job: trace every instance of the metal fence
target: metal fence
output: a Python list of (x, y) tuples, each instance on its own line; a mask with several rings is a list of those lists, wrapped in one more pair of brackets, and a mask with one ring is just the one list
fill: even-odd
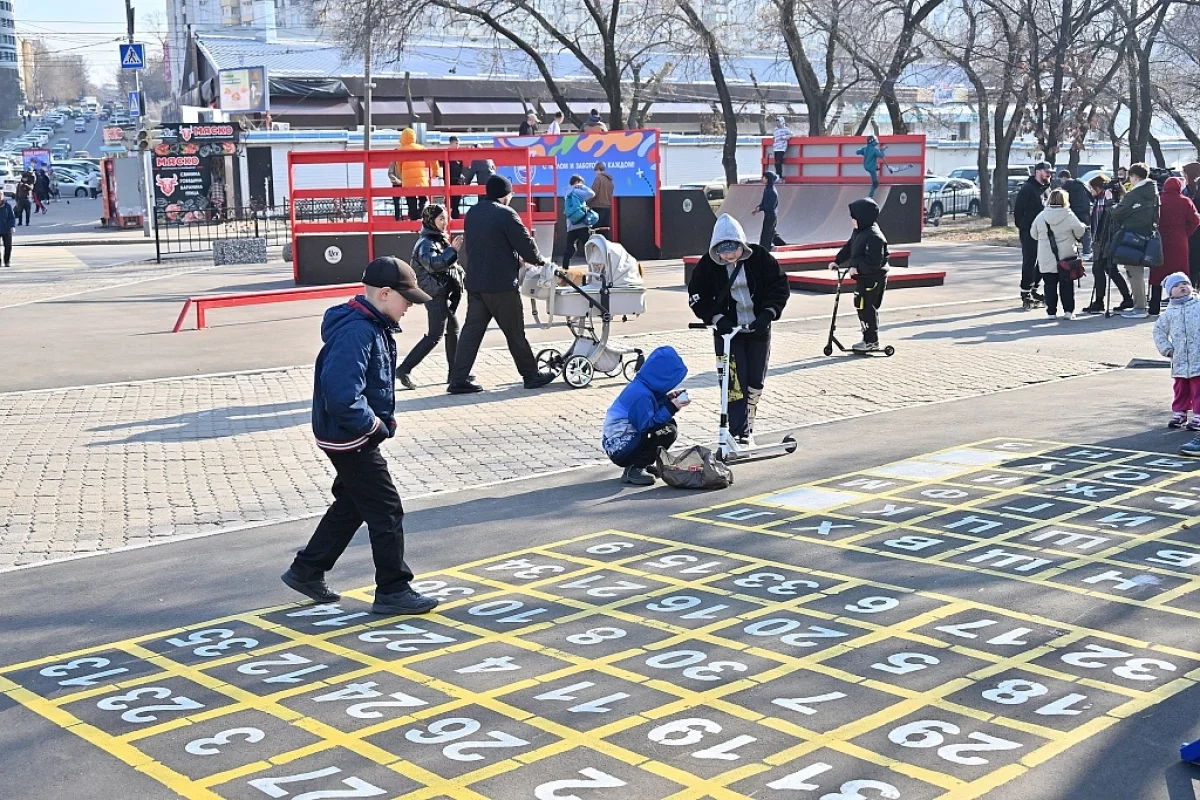
[(162, 256), (170, 254), (204, 252), (213, 250), (213, 241), (227, 239), (265, 238), (268, 246), (282, 245), (291, 240), (291, 207), (286, 204), (281, 206), (232, 207), (221, 211), (210, 209), (206, 212), (176, 212), (157, 209), (155, 213), (155, 240), (157, 261), (161, 262)]
[(978, 188), (967, 189), (950, 189), (938, 191), (926, 191), (924, 195), (924, 221), (926, 225), (938, 226), (944, 218), (954, 218), (966, 216), (978, 216), (980, 208), (980, 196)]

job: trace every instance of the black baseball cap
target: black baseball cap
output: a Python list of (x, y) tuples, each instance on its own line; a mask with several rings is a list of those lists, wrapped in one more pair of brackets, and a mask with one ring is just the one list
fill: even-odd
[(1048, 171), (1052, 172), (1053, 168), (1051, 164), (1045, 161), (1041, 161), (1034, 165), (1034, 171)]
[(373, 260), (366, 267), (362, 280), (365, 285), (382, 288), (392, 288), (412, 303), (423, 304), (431, 300), (430, 296), (418, 287), (416, 274), (409, 264), (393, 256), (384, 256)]

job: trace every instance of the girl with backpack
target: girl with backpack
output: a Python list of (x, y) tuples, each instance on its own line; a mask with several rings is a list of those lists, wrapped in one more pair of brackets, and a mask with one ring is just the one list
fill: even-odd
[(582, 177), (578, 175), (572, 175), (569, 180), (570, 188), (564, 199), (564, 207), (567, 235), (562, 264), (564, 270), (568, 268), (577, 248), (582, 253), (583, 245), (590, 236), (590, 227), (598, 223), (598, 214), (587, 207), (587, 202), (595, 197), (595, 192), (586, 185)]

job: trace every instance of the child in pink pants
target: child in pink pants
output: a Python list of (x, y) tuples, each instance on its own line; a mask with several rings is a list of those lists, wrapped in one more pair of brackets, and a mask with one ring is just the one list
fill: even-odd
[[(1200, 432), (1200, 300), (1193, 294), (1193, 288), (1187, 275), (1177, 271), (1163, 280), (1163, 294), (1169, 298), (1169, 303), (1156, 322), (1153, 335), (1156, 347), (1163, 356), (1171, 359), (1172, 376), (1174, 380), (1174, 396), (1169, 428), (1179, 428), (1185, 426), (1193, 432)], [(1187, 416), (1189, 410), (1193, 413), (1189, 422)]]

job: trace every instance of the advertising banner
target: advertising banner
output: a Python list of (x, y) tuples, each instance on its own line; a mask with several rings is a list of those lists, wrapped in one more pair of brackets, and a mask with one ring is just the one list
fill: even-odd
[[(659, 183), (659, 144), (657, 130), (630, 130), (591, 134), (585, 133), (556, 135), (496, 137), (496, 147), (529, 147), (531, 155), (554, 157), (557, 161), (557, 193), (560, 197), (568, 191), (570, 176), (579, 174), (590, 187), (594, 179), (596, 163), (603, 162), (607, 173), (614, 181), (614, 195), (618, 197), (652, 197), (657, 194)], [(524, 183), (524, 175), (507, 175), (513, 182)], [(530, 178), (535, 183), (539, 182), (536, 174)], [(500, 172), (513, 171), (502, 168)]]
[(269, 96), (266, 67), (254, 67), (220, 70), (218, 74), (219, 88), (219, 107), (223, 112), (240, 113), (266, 113), (269, 109)]
[(47, 149), (26, 149), (22, 151), (23, 170), (33, 172), (40, 168), (50, 167), (51, 163), (51, 152)]
[(166, 223), (202, 221), (207, 218), (212, 207), (212, 159), (236, 154), (240, 126), (232, 123), (198, 123), (192, 124), (170, 123), (162, 125), (151, 158), (155, 209), (164, 215)]

